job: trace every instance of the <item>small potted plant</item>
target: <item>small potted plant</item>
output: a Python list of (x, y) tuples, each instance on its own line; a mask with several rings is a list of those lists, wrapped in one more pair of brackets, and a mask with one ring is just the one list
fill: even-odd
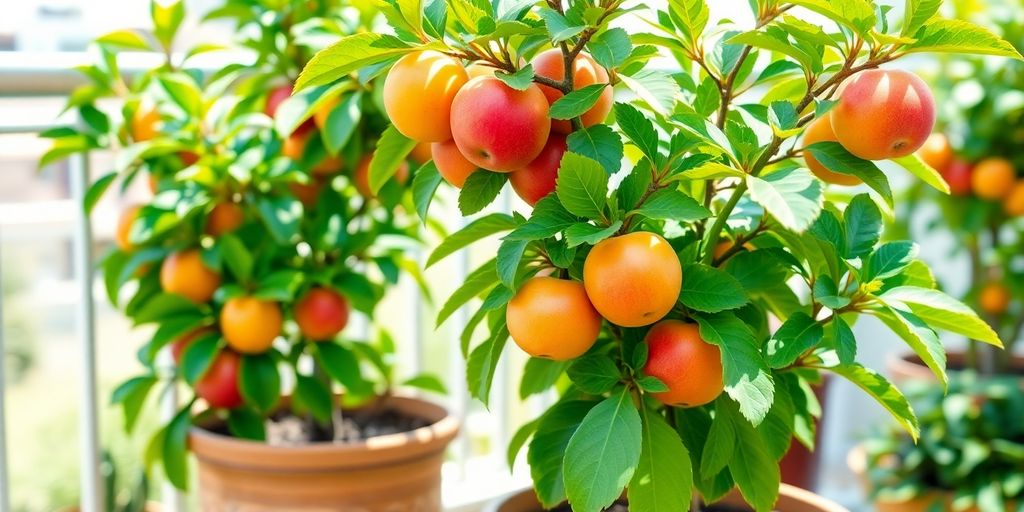
[[(525, 447), (535, 489), (496, 505), (497, 510), (714, 510), (744, 502), (747, 510), (837, 510), (837, 506), (781, 486), (778, 462), (795, 438), (812, 445), (819, 406), (810, 387), (825, 371), (850, 380), (879, 401), (913, 437), (919, 432), (916, 417), (902, 394), (882, 376), (856, 362), (857, 342), (850, 326), (862, 314), (881, 319), (945, 381), (945, 357), (935, 329), (953, 330), (999, 346), (1000, 340), (971, 309), (939, 291), (912, 242), (880, 242), (883, 214), (894, 207), (888, 178), (872, 160), (892, 160), (937, 189), (948, 190), (938, 173), (912, 155), (931, 133), (935, 108), (928, 86), (907, 71), (878, 68), (911, 53), (935, 51), (1020, 56), (1008, 43), (970, 23), (937, 17), (938, 3), (910, 4), (903, 20), (864, 1), (753, 1), (754, 26), (709, 25), (709, 10), (702, 0), (684, 0), (644, 17), (651, 31), (632, 34), (609, 23), (644, 6), (629, 7), (618, 1), (554, 0), (498, 5), (452, 1), (398, 3), (383, 7), (396, 35), (378, 33), (347, 36), (314, 56), (298, 78), (297, 89), (328, 85), (349, 74), (387, 70), (382, 99), (392, 124), (375, 156), (400, 160), (418, 143), (431, 142), (433, 161), (417, 169), (413, 182), (418, 207), (424, 211), (443, 180), (461, 189), (458, 206), (464, 215), (476, 214), (492, 202), (507, 182), (533, 211), (481, 215), (435, 248), (427, 266), (487, 236), (503, 235), (495, 257), (474, 270), (440, 310), (439, 323), (466, 304), (475, 307), (461, 339), (471, 394), (487, 404), (496, 366), (509, 337), (531, 357), (522, 377), (526, 395), (557, 389), (561, 399), (512, 438), (510, 461)], [(865, 184), (872, 191), (841, 201), (825, 199), (825, 183)], [(655, 56), (674, 56), (677, 72), (655, 69)], [(807, 21), (798, 6), (830, 19), (827, 28)], [(371, 185), (391, 175), (370, 173)]]
[[(184, 16), (183, 2), (153, 2), (154, 39), (127, 30), (100, 37), (101, 63), (84, 70), (92, 82), (73, 94), (69, 107), (78, 109), (85, 123), (81, 129), (53, 131), (54, 147), (43, 160), (65, 156), (67, 149), (116, 148), (115, 169), (96, 180), (86, 197), (87, 211), (115, 183), (148, 178), (155, 196), (126, 210), (117, 229), (117, 246), (104, 257), (101, 266), (109, 297), (135, 325), (155, 325), (154, 337), (137, 352), (144, 371), (115, 389), (112, 401), (124, 409), (126, 428), (131, 432), (141, 414), (156, 413), (157, 396), (184, 389), (175, 417), (154, 434), (146, 454), (146, 464), (159, 463), (168, 479), (181, 490), (189, 485), (188, 451), (198, 459), (199, 502), (203, 510), (253, 510), (267, 507), (325, 510), (440, 510), (440, 469), (446, 447), (457, 431), (457, 421), (438, 405), (394, 393), (405, 385), (443, 393), (441, 381), (427, 374), (399, 381), (395, 370), (395, 344), (384, 325), (374, 322), (377, 305), (406, 268), (416, 269), (406, 252), (418, 244), (419, 219), (414, 212), (403, 158), (383, 162), (369, 157), (387, 123), (373, 96), (379, 84), (369, 75), (291, 96), (291, 82), (323, 36), (369, 31), (379, 14), (373, 6), (347, 7), (337, 2), (290, 2), (273, 9), (262, 4), (241, 7), (230, 1), (207, 16), (233, 18), (244, 37), (241, 45), (257, 50), (256, 65), (231, 64), (210, 74), (189, 67), (194, 55), (212, 48), (202, 44), (182, 55), (172, 51), (175, 33)], [(118, 49), (160, 50), (167, 57), (162, 66), (128, 79), (117, 68)], [(387, 165), (397, 176), (368, 192), (368, 170)], [(356, 311), (372, 324), (366, 338), (347, 327)], [(98, 108), (111, 100), (120, 111)]]

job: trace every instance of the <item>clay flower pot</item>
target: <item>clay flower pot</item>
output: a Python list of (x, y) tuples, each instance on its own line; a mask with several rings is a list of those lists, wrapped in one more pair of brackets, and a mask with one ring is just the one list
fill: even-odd
[(200, 509), (214, 511), (253, 512), (277, 511), (356, 512), (413, 511), (433, 512), (441, 510), (441, 468), (447, 446), (458, 432), (458, 421), (439, 406), (412, 398), (389, 397), (386, 406), (401, 414), (421, 418), (429, 422), (427, 426), (403, 433), (374, 437), (360, 443), (318, 443), (294, 446), (273, 446), (218, 434), (196, 427), (190, 432), (189, 444), (198, 462)]
[[(780, 497), (774, 509), (780, 512), (849, 512), (846, 508), (810, 492), (783, 483), (780, 488)], [(531, 488), (499, 499), (492, 502), (483, 510), (486, 512), (540, 512), (544, 511)], [(733, 491), (717, 504), (739, 510), (753, 510), (744, 502), (737, 489)]]

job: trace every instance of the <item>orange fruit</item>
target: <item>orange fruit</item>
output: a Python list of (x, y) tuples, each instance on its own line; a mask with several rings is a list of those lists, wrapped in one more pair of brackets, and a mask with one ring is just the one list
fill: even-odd
[(206, 266), (198, 249), (187, 249), (170, 255), (163, 262), (160, 271), (160, 282), (163, 290), (168, 293), (178, 294), (196, 303), (206, 303), (211, 299), (221, 283), (220, 275)]
[(663, 318), (677, 304), (682, 282), (681, 265), (676, 253), (669, 243), (658, 234), (646, 232), (635, 232), (603, 240), (595, 245), (585, 260), (583, 280), (587, 294), (595, 308), (603, 317), (615, 324), (626, 327), (637, 327), (651, 324)]
[(226, 341), (231, 348), (241, 353), (254, 354), (266, 352), (271, 347), (273, 342), (281, 333), (283, 318), (280, 306), (274, 302), (246, 296), (231, 298), (225, 303), (220, 314), (220, 327)]
[(668, 387), (668, 391), (652, 394), (656, 399), (670, 406), (694, 407), (710, 403), (724, 391), (723, 366), (721, 360), (721, 352), (718, 346), (708, 343), (701, 338), (698, 326), (677, 320), (665, 320), (653, 326), (644, 337), (650, 351), (644, 369), (645, 374), (659, 379)]
[(591, 304), (583, 285), (575, 281), (542, 276), (532, 278), (523, 284), (508, 304), (506, 315), (507, 326), (511, 337), (518, 346), (531, 356), (561, 361), (573, 359), (586, 353), (596, 342), (601, 329), (601, 317)]
[(972, 174), (972, 187), (975, 194), (980, 198), (988, 200), (1002, 200), (1009, 195), (1016, 180), (1016, 173), (1012, 164), (1004, 158), (993, 157), (979, 161), (974, 167)]
[[(862, 180), (855, 176), (831, 171), (818, 161), (811, 152), (804, 149), (804, 160), (808, 167), (818, 178), (827, 183), (844, 186), (853, 186), (861, 184)], [(815, 120), (805, 129), (803, 148), (819, 142), (836, 142), (837, 139), (833, 130), (829, 114)]]

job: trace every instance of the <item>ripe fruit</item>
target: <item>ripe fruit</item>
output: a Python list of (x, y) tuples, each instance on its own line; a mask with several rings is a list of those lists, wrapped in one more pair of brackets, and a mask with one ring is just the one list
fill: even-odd
[(244, 213), (241, 207), (236, 203), (228, 201), (219, 203), (213, 207), (208, 216), (205, 230), (207, 234), (217, 237), (235, 230), (244, 222)]
[(135, 248), (130, 239), (131, 229), (138, 216), (141, 205), (133, 205), (126, 208), (120, 216), (115, 234), (115, 240), (117, 247), (123, 251), (128, 251)]
[(293, 182), (288, 184), (289, 188), (292, 193), (307, 209), (315, 206), (323, 185), (320, 181), (314, 180), (309, 183), (303, 183)]
[(497, 172), (510, 172), (525, 166), (535, 159), (543, 149), (551, 129), (551, 124), (548, 115), (549, 105), (543, 93), (535, 84), (522, 91), (511, 88), (495, 77), (478, 77), (467, 83), (457, 94), (452, 105), (452, 137), (466, 159), (479, 167)]
[(229, 409), (237, 407), (243, 404), (243, 398), (239, 390), (238, 381), (240, 371), (241, 357), (236, 353), (229, 350), (222, 350), (217, 356), (203, 375), (195, 384), (196, 394), (214, 408), (222, 408)]
[[(804, 158), (808, 167), (818, 178), (827, 183), (845, 186), (853, 186), (861, 184), (862, 180), (853, 175), (839, 173), (831, 171), (818, 161), (810, 152), (805, 149)], [(833, 142), (837, 141), (832, 125), (830, 114), (826, 114), (825, 116), (814, 120), (807, 128), (804, 134), (804, 148), (819, 142)]]
[[(573, 86), (575, 90), (595, 84), (609, 83), (609, 76), (606, 70), (602, 67), (589, 55), (585, 53), (580, 53), (573, 62)], [(539, 54), (533, 59), (532, 64), (536, 75), (545, 77), (558, 81), (564, 80), (565, 76), (564, 58), (561, 49), (549, 49)], [(610, 112), (613, 104), (612, 87), (606, 86), (595, 104), (580, 117), (584, 128), (603, 122)], [(562, 91), (543, 85), (539, 85), (550, 105), (563, 96)], [(567, 134), (572, 132), (571, 122), (567, 120), (552, 120), (552, 130), (560, 133)]]
[(466, 67), (466, 71), (469, 79), (475, 78), (481, 76), (494, 76), (497, 69), (494, 67), (478, 61), (479, 62), (473, 62)]
[(432, 158), (440, 174), (447, 182), (456, 187), (461, 189), (469, 175), (478, 169), (477, 165), (470, 163), (459, 150), (453, 139), (448, 141), (439, 143), (432, 143), (431, 148)]
[(1014, 217), (1024, 216), (1024, 181), (1019, 181), (1013, 185), (1010, 192), (1005, 199), (1003, 204), (1005, 213), (1009, 216)]
[(156, 109), (150, 108), (140, 108), (132, 115), (130, 126), (130, 132), (132, 139), (136, 142), (141, 142), (150, 140), (156, 137), (159, 133), (158, 126), (161, 122), (161, 118), (159, 113)]
[(845, 82), (839, 96), (839, 101), (831, 112), (832, 127), (838, 140), (850, 153), (867, 160), (880, 160), (906, 156), (919, 149), (931, 133), (935, 120), (935, 108), (933, 96), (928, 86), (918, 77), (912, 73), (900, 70), (886, 70), (874, 69), (859, 73)]
[(1010, 192), (1012, 187), (1016, 180), (1016, 173), (1011, 163), (1003, 158), (994, 157), (985, 159), (975, 164), (972, 174), (972, 187), (976, 196), (988, 200), (1003, 200)]
[(341, 101), (340, 97), (333, 97), (325, 102), (323, 106), (316, 111), (313, 116), (314, 123), (318, 129), (323, 130), (327, 125), (327, 121), (330, 115), (340, 103)]
[(182, 335), (171, 343), (170, 349), (173, 359), (176, 364), (180, 364), (184, 353), (191, 344), (202, 336), (210, 333), (215, 332), (214, 328), (208, 326), (198, 328), (190, 331)]
[[(353, 181), (356, 188), (363, 197), (369, 199), (375, 197), (370, 188), (369, 181), (369, 172), (372, 155), (367, 154), (362, 158), (354, 171)], [(409, 179), (409, 170), (407, 162), (403, 161), (399, 166), (392, 179), (397, 179), (399, 183), (403, 184)]]
[(281, 331), (283, 319), (281, 309), (277, 303), (252, 297), (242, 296), (230, 299), (225, 303), (220, 315), (220, 326), (225, 339), (230, 347), (238, 352), (253, 354), (262, 353), (269, 349)]
[(566, 136), (556, 133), (552, 133), (540, 154), (528, 165), (509, 174), (509, 179), (513, 188), (518, 196), (533, 207), (538, 201), (555, 190), (558, 171), (562, 157), (567, 150)]
[(1000, 315), (1006, 312), (1012, 298), (1009, 291), (1005, 285), (997, 282), (990, 282), (983, 287), (979, 295), (979, 304), (982, 311), (992, 315)]
[(517, 345), (531, 356), (563, 361), (579, 357), (588, 351), (596, 341), (601, 328), (601, 318), (588, 298), (584, 287), (580, 282), (541, 276), (533, 278), (525, 282), (508, 304), (506, 318), (509, 333)]
[(658, 400), (665, 404), (674, 406), (693, 407), (709, 403), (719, 396), (724, 389), (723, 370), (719, 346), (708, 343), (701, 338), (698, 326), (677, 320), (665, 320), (653, 326), (648, 332), (645, 338), (649, 351), (648, 359), (643, 373), (657, 378), (669, 387), (669, 391), (651, 394)]
[(219, 287), (221, 282), (220, 275), (206, 266), (198, 249), (187, 249), (170, 255), (163, 261), (160, 272), (160, 281), (162, 289), (166, 292), (180, 295), (196, 303), (204, 303), (209, 301)]
[[(267, 116), (274, 118), (281, 104), (292, 95), (293, 87), (290, 85), (283, 85), (273, 88), (268, 94), (264, 110)], [(294, 130), (291, 135), (300, 134), (298, 135), (306, 134), (314, 128), (315, 124), (312, 119), (307, 119)]]
[(383, 87), (383, 99), (387, 115), (398, 131), (410, 138), (420, 142), (442, 142), (452, 137), (452, 102), (457, 93), (468, 80), (468, 75), (460, 62), (437, 51), (420, 51), (407, 54), (397, 61), (388, 74)]
[(637, 327), (652, 324), (666, 315), (676, 305), (682, 284), (682, 273), (679, 259), (670, 244), (658, 234), (646, 232), (636, 232), (600, 241), (591, 251), (584, 262), (584, 283), (588, 296), (598, 312), (612, 323), (626, 327)]
[[(282, 146), (282, 155), (294, 161), (299, 162), (304, 159), (306, 148), (311, 138), (319, 136), (319, 132), (312, 130), (308, 130), (303, 133), (297, 131), (285, 139)], [(343, 163), (341, 159), (337, 156), (330, 155), (325, 153), (324, 158), (310, 169), (311, 173), (317, 176), (328, 177), (335, 174), (341, 170)]]
[(954, 158), (952, 162), (943, 170), (940, 173), (949, 186), (952, 195), (957, 196), (969, 196), (972, 192), (972, 166), (967, 162), (958, 158)]
[(426, 143), (420, 142), (415, 145), (409, 156), (414, 163), (421, 165), (432, 159), (432, 149), (433, 143)]
[(182, 162), (183, 168), (191, 166), (198, 162), (200, 155), (192, 151), (181, 151), (176, 154)]
[(955, 156), (947, 137), (941, 133), (934, 133), (926, 139), (924, 144), (917, 152), (918, 156), (927, 164), (941, 173), (944, 170), (953, 162)]
[(300, 330), (305, 337), (315, 341), (329, 340), (337, 336), (347, 324), (349, 316), (349, 307), (348, 302), (342, 295), (335, 291), (327, 288), (313, 288), (301, 299), (294, 305), (294, 316)]

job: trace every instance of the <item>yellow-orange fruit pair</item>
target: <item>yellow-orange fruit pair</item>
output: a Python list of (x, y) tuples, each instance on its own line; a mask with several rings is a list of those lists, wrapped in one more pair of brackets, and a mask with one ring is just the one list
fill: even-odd
[(853, 175), (839, 173), (829, 170), (814, 157), (811, 152), (806, 150), (807, 147), (819, 142), (838, 142), (832, 127), (830, 113), (811, 122), (804, 133), (804, 160), (808, 167), (818, 178), (827, 183), (844, 186), (853, 186), (861, 184), (862, 180)]
[(680, 261), (672, 246), (658, 234), (646, 232), (636, 232), (603, 240), (595, 245), (585, 260), (583, 281), (587, 294), (595, 308), (603, 317), (615, 324), (626, 327), (637, 327), (651, 324), (663, 318), (677, 303), (683, 279)]
[(396, 62), (385, 79), (383, 90), (383, 99), (386, 112), (396, 129), (408, 138), (421, 142), (443, 142), (452, 138), (452, 103), (456, 94), (469, 79), (465, 69), (458, 60), (436, 51), (417, 51), (404, 56)]
[(575, 281), (543, 276), (535, 277), (524, 283), (507, 305), (506, 320), (510, 336), (519, 347), (532, 356), (560, 361), (573, 359), (586, 353), (596, 341), (600, 332), (601, 317), (592, 305), (582, 284)]
[(983, 287), (979, 295), (979, 303), (981, 310), (989, 314), (998, 315), (1004, 314), (1007, 310), (1012, 299), (1009, 289), (1003, 284), (996, 282), (990, 282)]
[[(609, 84), (609, 76), (606, 70), (597, 63), (589, 54), (580, 53), (573, 62), (573, 86), (574, 90), (601, 83)], [(562, 50), (557, 48), (547, 50), (537, 55), (531, 63), (536, 75), (546, 77), (556, 81), (562, 81), (565, 77), (565, 62)], [(602, 122), (608, 117), (613, 105), (612, 87), (608, 85), (604, 89), (597, 101), (592, 107), (580, 116), (583, 126), (588, 127)], [(564, 96), (561, 91), (545, 85), (540, 85), (540, 88), (551, 104)], [(569, 120), (553, 120), (552, 129), (558, 133), (567, 134), (571, 133), (572, 127)]]
[(265, 352), (271, 347), (274, 340), (280, 335), (283, 321), (282, 313), (279, 305), (275, 302), (247, 296), (231, 298), (225, 303), (220, 314), (220, 325), (222, 333), (226, 341), (231, 348), (241, 353), (255, 354)]
[(890, 159), (909, 155), (921, 148), (932, 131), (935, 121), (935, 110), (934, 99), (928, 86), (915, 74), (900, 70), (872, 69), (858, 73), (844, 83), (840, 92), (838, 102), (830, 113), (831, 123), (837, 140), (852, 154), (863, 159), (872, 160)]
[(188, 249), (169, 255), (162, 264), (160, 271), (160, 281), (162, 289), (166, 292), (180, 295), (196, 303), (206, 303), (211, 299), (221, 283), (221, 278), (219, 274), (208, 267), (202, 260), (200, 251), (196, 249)]
[(974, 166), (971, 177), (972, 189), (977, 197), (988, 200), (1002, 200), (1009, 195), (1016, 181), (1016, 173), (1012, 163), (1003, 158), (991, 157), (980, 161)]
[(648, 359), (644, 368), (644, 374), (657, 378), (668, 387), (668, 391), (651, 394), (658, 400), (670, 406), (693, 407), (709, 403), (716, 399), (724, 390), (723, 366), (719, 347), (706, 342), (700, 335), (698, 325), (676, 320), (664, 320), (651, 327), (644, 339), (648, 349)]

